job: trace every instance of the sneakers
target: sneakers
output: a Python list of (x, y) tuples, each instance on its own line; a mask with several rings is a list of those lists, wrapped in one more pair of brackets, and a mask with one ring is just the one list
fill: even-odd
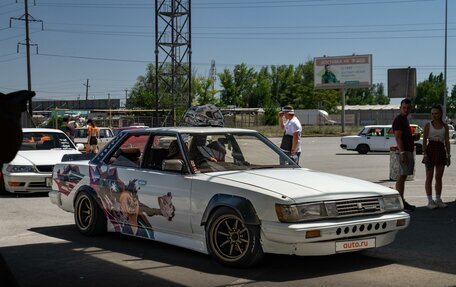
[(428, 209), (435, 209), (439, 207), (435, 201), (433, 200), (429, 201), (429, 202), (427, 206)]
[(437, 199), (436, 198), (435, 203), (437, 206), (437, 207), (442, 208), (446, 208), (447, 206), (446, 202), (445, 204), (441, 199)]
[(416, 208), (416, 206), (410, 204), (404, 200), (403, 202), (404, 206), (404, 210), (407, 211), (414, 211)]

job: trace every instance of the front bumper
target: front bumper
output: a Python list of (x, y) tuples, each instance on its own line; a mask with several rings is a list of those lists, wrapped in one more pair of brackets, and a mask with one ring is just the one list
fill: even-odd
[[(261, 237), (263, 249), (265, 253), (289, 254), (306, 256), (319, 255), (326, 255), (370, 248), (375, 248), (383, 246), (393, 242), (398, 231), (407, 227), (410, 221), (410, 217), (405, 211), (375, 216), (359, 218), (349, 218), (334, 220), (329, 220), (306, 223), (287, 224), (276, 222), (268, 222), (262, 221), (262, 232)], [(354, 241), (361, 242), (360, 248), (351, 249), (339, 249), (340, 243), (349, 242)], [(306, 232), (315, 230), (320, 230), (320, 237), (306, 238)], [(370, 240), (369, 246), (363, 246), (362, 241)], [(398, 220), (402, 225), (398, 226)]]
[(343, 149), (347, 149), (347, 145), (345, 144), (340, 144), (340, 147)]
[(52, 177), (52, 173), (15, 173), (11, 174), (4, 174), (4, 179), (5, 187), (6, 191), (13, 193), (26, 193), (45, 192), (49, 192), (51, 189)]

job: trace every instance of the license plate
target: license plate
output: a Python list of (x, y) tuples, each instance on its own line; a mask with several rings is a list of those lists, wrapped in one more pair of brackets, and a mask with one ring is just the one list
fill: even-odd
[(345, 241), (340, 241), (336, 242), (336, 252), (340, 252), (358, 250), (377, 247), (376, 246), (376, 242), (375, 238), (370, 238), (366, 239), (353, 240)]
[(47, 187), (51, 187), (52, 185), (52, 178), (46, 178), (45, 181), (46, 181), (46, 185)]

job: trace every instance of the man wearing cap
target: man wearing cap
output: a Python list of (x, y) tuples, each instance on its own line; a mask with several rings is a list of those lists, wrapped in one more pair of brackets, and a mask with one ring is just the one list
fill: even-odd
[(302, 127), (299, 119), (295, 116), (293, 107), (289, 105), (283, 107), (279, 113), (279, 126), (284, 132), (281, 145), (281, 149), (285, 151), (298, 165), (299, 159), (301, 152), (301, 137)]

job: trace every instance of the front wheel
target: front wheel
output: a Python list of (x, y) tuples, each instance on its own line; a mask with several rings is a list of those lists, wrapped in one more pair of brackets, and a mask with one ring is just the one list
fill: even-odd
[(263, 252), (260, 241), (260, 227), (257, 225), (251, 225), (245, 224), (242, 218), (233, 210), (229, 208), (223, 207), (215, 211), (211, 217), (206, 231), (207, 244), (210, 254), (220, 263), (227, 266), (249, 266), (254, 264), (262, 258)]
[(81, 191), (77, 196), (75, 203), (74, 212), (75, 222), (78, 229), (82, 234), (91, 236), (92, 235), (97, 235), (106, 232), (107, 228), (107, 223), (106, 218), (101, 209), (92, 195), (85, 191)]
[(358, 145), (356, 149), (357, 150), (359, 154), (367, 154), (370, 150), (369, 146), (365, 144), (360, 144), (362, 145)]

